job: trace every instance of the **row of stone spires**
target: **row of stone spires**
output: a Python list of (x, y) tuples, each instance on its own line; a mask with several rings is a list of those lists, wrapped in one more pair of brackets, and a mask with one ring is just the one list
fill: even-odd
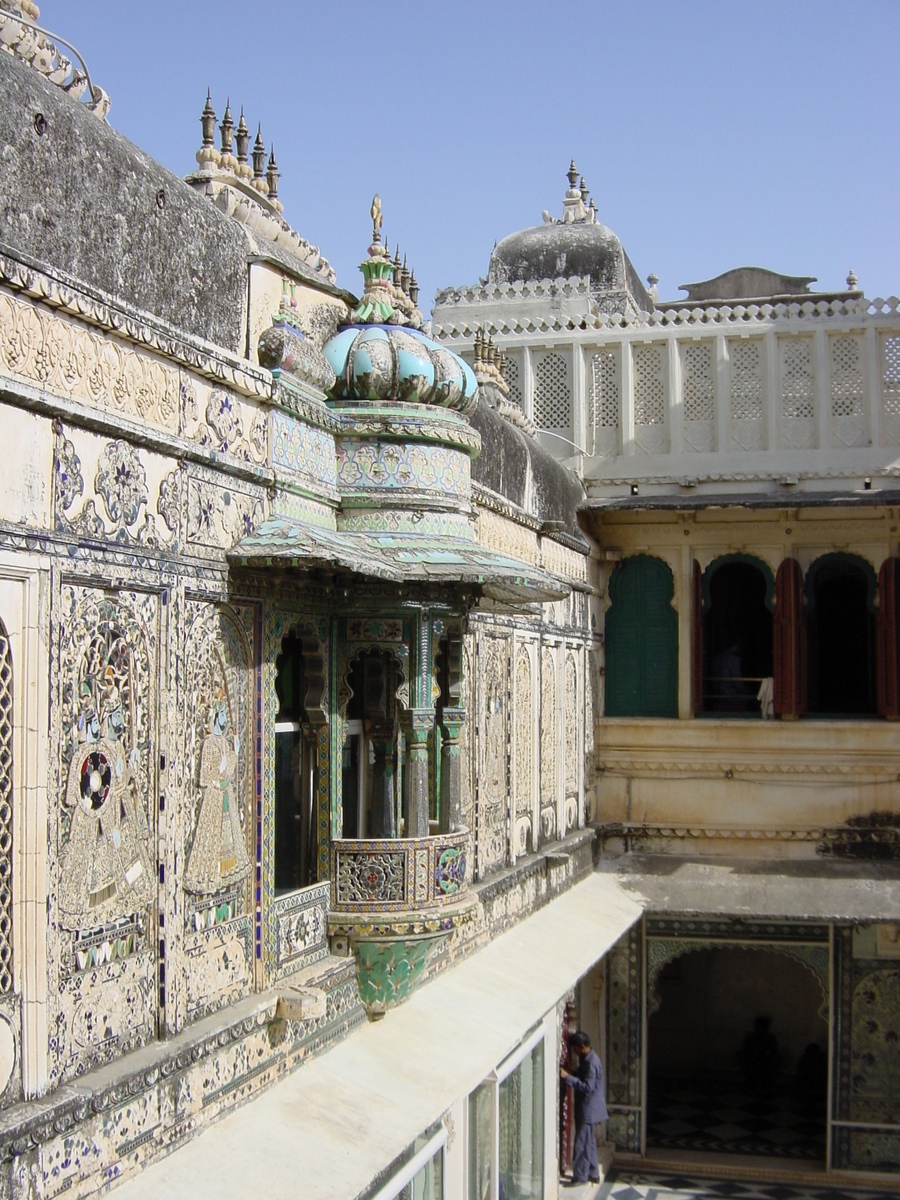
[(475, 330), (474, 353), (474, 360), (475, 364), (493, 367), (505, 381), (509, 361), (507, 356), (500, 351), (494, 344), (492, 334), (488, 334), (486, 329), (480, 327)]
[[(395, 254), (392, 263), (392, 280), (395, 287), (399, 288), (402, 293), (410, 299), (413, 305), (417, 305), (419, 289), (414, 270), (408, 269), (405, 253), (401, 264), (399, 245), (395, 249)], [(389, 247), (386, 240), (385, 245), (386, 254), (389, 259)]]
[(228, 98), (220, 127), (221, 149), (215, 147), (216, 114), (211, 103), (210, 90), (200, 117), (203, 141), (196, 157), (199, 164), (210, 163), (246, 182), (281, 211), (282, 206), (277, 197), (279, 173), (272, 145), (266, 163), (266, 152), (259, 125), (251, 156), (247, 159), (250, 137), (242, 106), (237, 127), (234, 123)]

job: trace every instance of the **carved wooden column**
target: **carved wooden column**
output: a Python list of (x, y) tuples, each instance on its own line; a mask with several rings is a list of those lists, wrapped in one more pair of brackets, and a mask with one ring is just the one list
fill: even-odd
[(407, 769), (408, 783), (405, 813), (405, 837), (426, 837), (429, 831), (429, 778), (428, 745), (434, 719), (434, 711), (430, 707), (409, 710), (407, 724), (408, 764)]
[(460, 738), (466, 715), (465, 710), (461, 708), (444, 708), (441, 721), (442, 738), (440, 771), (441, 785), (441, 832), (455, 833), (463, 828), (461, 805), (461, 755)]
[(370, 835), (375, 838), (391, 838), (396, 836), (395, 815), (395, 780), (394, 759), (395, 737), (393, 724), (383, 724), (372, 727), (373, 758), (371, 824)]

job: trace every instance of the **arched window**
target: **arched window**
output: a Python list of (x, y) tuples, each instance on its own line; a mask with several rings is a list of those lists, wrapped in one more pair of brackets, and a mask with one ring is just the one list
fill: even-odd
[(702, 622), (702, 712), (760, 715), (759, 692), (763, 679), (772, 676), (773, 622), (772, 613), (775, 601), (775, 583), (770, 569), (760, 560), (744, 555), (728, 555), (711, 562), (703, 577), (699, 618)]
[(606, 616), (606, 716), (677, 716), (677, 673), (678, 651), (677, 616), (671, 605), (675, 589), (672, 574), (666, 563), (653, 557), (641, 555), (627, 558), (617, 565), (609, 583), (611, 606)]
[(873, 715), (877, 712), (875, 603), (876, 579), (873, 568), (859, 556), (833, 552), (820, 557), (810, 567), (806, 580), (808, 659), (808, 700), (810, 713), (836, 715)]

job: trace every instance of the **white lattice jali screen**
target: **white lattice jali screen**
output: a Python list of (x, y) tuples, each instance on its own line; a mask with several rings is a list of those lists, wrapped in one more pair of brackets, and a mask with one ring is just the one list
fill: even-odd
[(784, 442), (792, 447), (803, 448), (811, 446), (814, 440), (815, 388), (812, 339), (807, 337), (792, 337), (779, 340), (781, 371), (781, 431)]
[(620, 350), (616, 347), (601, 350), (593, 354), (590, 361), (591, 370), (590, 385), (589, 421), (593, 436), (593, 454), (600, 456), (611, 456), (617, 454), (620, 404)]
[(885, 440), (893, 444), (900, 444), (900, 335), (883, 335), (881, 341), (882, 385), (882, 397), (884, 433)]
[(506, 381), (509, 387), (509, 400), (524, 410), (522, 386), (522, 367), (519, 353), (507, 352)]
[(534, 373), (534, 420), (539, 429), (568, 433), (570, 429), (571, 403), (568, 363), (562, 355), (552, 352), (543, 355), (537, 360)]
[(730, 339), (728, 345), (730, 368), (730, 391), (729, 400), (732, 448), (745, 450), (761, 448), (763, 443), (762, 366), (761, 344), (758, 340)]
[(9, 993), (12, 989), (12, 753), (13, 729), (13, 683), (11, 649), (7, 631), (0, 620), (0, 993)]
[(700, 452), (712, 450), (714, 442), (715, 400), (713, 347), (709, 343), (696, 342), (683, 346), (682, 369), (682, 384), (684, 431), (685, 446), (691, 451)]
[(831, 385), (831, 407), (833, 442), (839, 446), (858, 446), (866, 444), (866, 433), (864, 409), (863, 348), (862, 338), (850, 335), (840, 335), (829, 338)]
[(666, 348), (661, 345), (634, 346), (633, 355), (635, 443), (640, 450), (649, 454), (666, 450), (666, 402), (664, 378)]

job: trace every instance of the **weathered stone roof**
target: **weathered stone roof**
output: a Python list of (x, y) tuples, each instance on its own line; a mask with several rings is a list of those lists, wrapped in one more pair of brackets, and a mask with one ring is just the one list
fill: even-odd
[(5, 149), (0, 164), (0, 239), (9, 246), (191, 333), (240, 355), (245, 353), (248, 260), (263, 259), (325, 291), (333, 291), (314, 272), (265, 238), (227, 216), (212, 203), (27, 64), (9, 54), (0, 54), (0, 141)]

